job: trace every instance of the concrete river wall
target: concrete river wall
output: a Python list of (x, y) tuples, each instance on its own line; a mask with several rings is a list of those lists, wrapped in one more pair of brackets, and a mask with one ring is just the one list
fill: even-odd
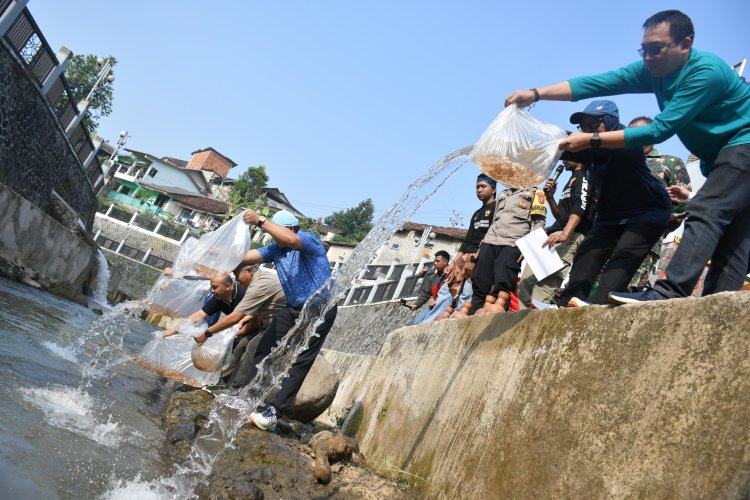
[[(55, 72), (57, 63), (27, 10), (14, 9), (14, 4), (5, 3), (0, 10), (12, 9), (18, 17), (5, 37), (0, 35), (0, 207), (1, 236), (0, 243), (0, 275), (36, 286), (82, 303), (95, 282), (98, 269), (96, 244), (90, 236), (96, 209), (96, 195), (89, 178), (100, 174), (101, 168), (93, 161), (90, 176), (84, 169), (83, 160), (94, 156), (92, 142), (79, 126), (73, 128), (75, 141), (68, 137), (65, 128), (76, 117), (75, 102), (71, 101), (63, 77)], [(56, 82), (45, 95), (42, 84), (49, 79)], [(50, 94), (58, 96), (51, 103)]]
[(736, 292), (699, 299), (683, 299), (616, 308), (594, 306), (585, 308), (497, 314), (404, 327), (383, 335), (383, 347), (372, 355), (334, 347), (345, 346), (346, 326), (356, 323), (351, 317), (337, 326), (326, 343), (325, 356), (337, 369), (342, 379), (330, 415), (341, 417), (354, 402), (361, 402), (364, 412), (356, 435), (370, 466), (410, 482), (426, 497), (477, 498), (599, 498), (603, 497), (710, 498), (748, 497), (750, 488), (750, 293)]

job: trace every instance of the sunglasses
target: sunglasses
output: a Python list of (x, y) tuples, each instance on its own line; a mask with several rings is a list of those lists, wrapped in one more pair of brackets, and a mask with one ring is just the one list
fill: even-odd
[[(651, 43), (646, 45), (642, 45), (637, 51), (640, 57), (644, 57), (647, 55), (653, 57), (660, 55), (664, 49), (678, 44), (678, 41), (674, 41), (668, 44), (658, 43)], [(694, 35), (691, 35), (683, 38), (688, 38), (692, 39)]]

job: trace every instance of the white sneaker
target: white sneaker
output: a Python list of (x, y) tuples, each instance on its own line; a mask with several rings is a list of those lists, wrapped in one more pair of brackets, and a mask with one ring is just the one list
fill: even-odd
[(270, 405), (266, 405), (261, 412), (252, 412), (248, 418), (250, 423), (259, 429), (271, 432), (275, 432), (278, 419), (275, 408)]

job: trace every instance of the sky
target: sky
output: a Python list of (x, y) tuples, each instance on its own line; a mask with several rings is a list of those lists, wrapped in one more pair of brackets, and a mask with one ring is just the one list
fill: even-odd
[[(129, 132), (126, 148), (189, 160), (191, 151), (212, 147), (239, 164), (230, 174), (236, 178), (249, 166), (265, 165), (270, 177), (269, 186), (281, 189), (296, 208), (309, 217), (322, 217), (372, 198), (378, 217), (400, 198), (406, 188), (435, 162), (456, 149), (473, 144), (502, 109), (504, 97), (516, 90), (547, 85), (575, 77), (619, 68), (636, 60), (645, 18), (658, 11), (676, 7), (691, 16), (696, 29), (695, 48), (716, 53), (731, 65), (750, 55), (750, 2), (744, 0), (685, 1), (567, 2), (540, 0), (535, 2), (445, 1), (288, 1), (284, 2), (169, 0), (158, 1), (30, 0), (28, 7), (53, 50), (65, 45), (76, 54), (115, 55), (114, 112), (101, 120), (99, 134), (114, 144), (121, 129)], [(478, 168), (468, 163), (411, 218), (416, 222), (449, 227), (455, 211), (464, 228), (479, 205), (473, 190)], [(569, 115), (586, 107), (586, 100), (577, 103), (539, 102), (530, 111), (538, 119), (572, 130)], [(615, 96), (623, 123), (638, 115), (654, 115), (659, 112), (653, 95)], [(688, 152), (675, 136), (658, 149), (686, 160)]]

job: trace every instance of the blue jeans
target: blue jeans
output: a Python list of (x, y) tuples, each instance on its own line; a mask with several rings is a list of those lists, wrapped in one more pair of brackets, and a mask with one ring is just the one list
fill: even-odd
[(703, 186), (689, 202), (682, 240), (666, 270), (666, 278), (655, 282), (654, 289), (667, 298), (685, 297), (690, 296), (707, 262), (711, 259), (711, 266), (705, 280), (703, 295), (740, 289), (747, 273), (750, 254), (750, 143), (723, 149), (719, 154), (716, 161)]
[(433, 313), (433, 308), (427, 307), (409, 324), (414, 325), (424, 322), (427, 319), (429, 315)]

